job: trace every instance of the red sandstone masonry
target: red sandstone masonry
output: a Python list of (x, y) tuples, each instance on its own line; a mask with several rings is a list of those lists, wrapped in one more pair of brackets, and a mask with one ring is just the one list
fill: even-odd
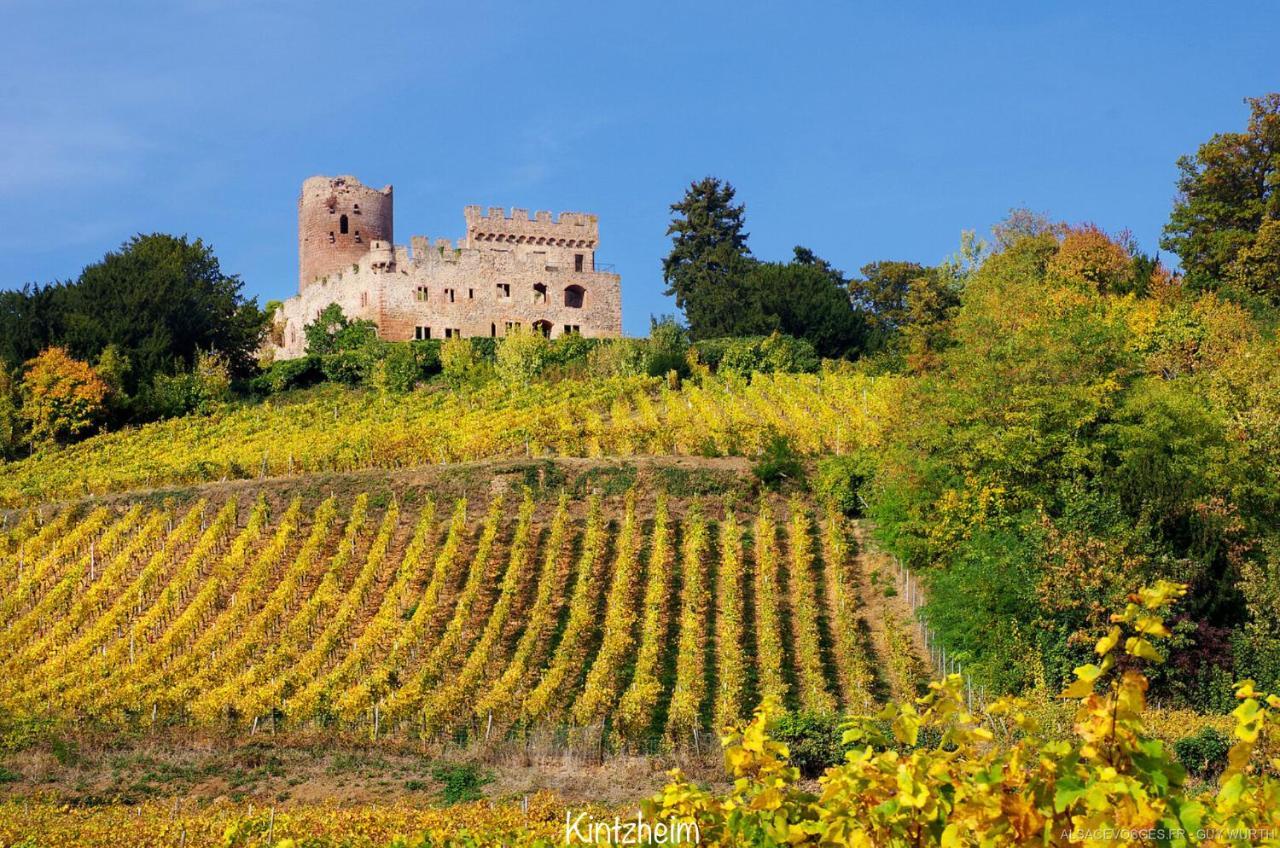
[[(465, 207), (466, 236), (456, 242), (413, 236), (409, 247), (393, 243), (392, 188), (370, 189), (351, 176), (317, 177), (306, 179), (299, 202), (300, 294), (286, 301), (275, 317), (284, 343), (274, 351), (277, 358), (293, 358), (305, 352), (303, 328), (331, 303), (338, 303), (348, 316), (375, 321), (381, 338), (396, 340), (448, 336), (503, 336), (513, 326), (540, 330), (554, 337), (570, 331), (593, 337), (621, 336), (621, 296), (619, 275), (595, 270), (595, 252), (599, 239), (597, 216), (590, 214), (537, 212), (531, 217), (526, 210)], [(341, 218), (346, 215), (348, 233), (341, 233)]]

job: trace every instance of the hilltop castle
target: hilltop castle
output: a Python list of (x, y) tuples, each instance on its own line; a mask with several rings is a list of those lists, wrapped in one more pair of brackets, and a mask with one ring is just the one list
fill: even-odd
[(372, 320), (387, 341), (479, 336), (500, 337), (519, 327), (553, 337), (573, 332), (595, 337), (615, 337), (621, 334), (620, 276), (594, 262), (599, 235), (596, 215), (564, 212), (554, 219), (550, 212), (518, 209), (489, 208), (487, 215), (477, 206), (465, 206), (466, 235), (456, 242), (413, 235), (409, 246), (393, 244), (393, 188), (368, 188), (351, 176), (314, 176), (304, 182), (298, 203), (299, 293), (276, 310), (274, 336), (277, 358), (293, 358), (305, 353), (304, 329), (328, 304), (337, 303), (348, 317)]

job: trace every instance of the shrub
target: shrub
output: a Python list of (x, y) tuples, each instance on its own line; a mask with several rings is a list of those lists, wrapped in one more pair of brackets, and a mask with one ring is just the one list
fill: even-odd
[(515, 383), (525, 383), (537, 378), (546, 366), (549, 361), (551, 342), (538, 332), (523, 330), (516, 330), (506, 336), (498, 346), (496, 356), (497, 371), (504, 380)]
[(756, 370), (768, 373), (814, 373), (819, 369), (821, 362), (812, 344), (807, 340), (784, 335), (775, 332), (760, 343), (760, 353), (761, 367)]
[(151, 413), (163, 417), (176, 417), (195, 412), (207, 414), (218, 404), (226, 401), (231, 395), (230, 369), (226, 358), (214, 352), (199, 352), (192, 371), (171, 375), (157, 374), (153, 380), (150, 393), (144, 404)]
[(854, 455), (828, 457), (818, 460), (814, 488), (822, 500), (849, 516), (861, 516), (862, 505), (859, 499), (859, 491), (869, 477), (869, 462), (863, 457)]
[(383, 348), (383, 353), (374, 370), (374, 378), (380, 390), (401, 393), (412, 391), (422, 376), (422, 369), (414, 350), (407, 343), (387, 343)]
[(458, 386), (477, 381), (489, 368), (473, 340), (456, 337), (447, 339), (440, 343), (439, 354), (442, 374), (451, 385)]
[[(728, 731), (724, 762), (733, 782), (723, 795), (687, 780), (677, 769), (671, 782), (643, 806), (647, 819), (695, 822), (698, 840), (715, 845), (911, 845), (915, 846), (1117, 844), (1110, 835), (1123, 831), (1158, 834), (1274, 832), (1280, 782), (1265, 764), (1280, 728), (1280, 697), (1255, 690), (1252, 680), (1238, 684), (1235, 739), (1221, 783), (1198, 794), (1186, 785), (1184, 769), (1144, 727), (1146, 678), (1138, 666), (1161, 661), (1155, 644), (1170, 635), (1163, 622), (1167, 606), (1186, 592), (1186, 586), (1161, 581), (1134, 594), (1093, 649), (1095, 660), (1075, 669), (1076, 680), (1059, 697), (1075, 704), (1074, 736), (1057, 740), (1030, 714), (1024, 699), (1001, 698), (975, 714), (967, 707), (964, 679), (956, 673), (930, 685), (927, 696), (885, 706), (877, 715), (850, 718), (841, 742), (850, 749), (844, 761), (823, 773), (816, 792), (804, 785), (785, 745), (776, 740), (781, 715), (776, 702), (765, 699), (752, 722)], [(1163, 844), (1199, 844), (1199, 837), (1157, 838)], [(1072, 828), (1106, 836), (1074, 836)], [(1237, 844), (1210, 836), (1205, 844)]]
[(22, 400), (20, 415), (26, 423), (33, 442), (55, 442), (68, 441), (93, 427), (104, 414), (109, 387), (89, 364), (71, 357), (64, 348), (53, 347), (47, 349), (26, 363), (20, 389)]
[(805, 778), (814, 778), (820, 775), (828, 768), (842, 762), (844, 754), (842, 739), (841, 719), (836, 715), (807, 712), (781, 714), (773, 731), (775, 738), (788, 746), (791, 761)]
[(812, 344), (806, 340), (775, 333), (767, 337), (747, 337), (716, 339), (700, 341), (691, 347), (697, 362), (718, 373), (748, 376), (753, 373), (813, 373), (819, 369), (821, 362)]
[(443, 802), (450, 805), (458, 803), (478, 800), (482, 797), (481, 788), (492, 781), (492, 776), (483, 772), (474, 764), (446, 764), (438, 764), (432, 771), (433, 778), (443, 784), (441, 795)]
[(5, 369), (0, 365), (0, 459), (11, 457), (17, 452), (21, 438), (22, 428), (19, 403), (14, 382)]
[(299, 358), (275, 361), (262, 373), (254, 377), (250, 384), (252, 390), (260, 394), (277, 393), (292, 389), (309, 387), (324, 379), (320, 357), (308, 354)]
[(773, 438), (761, 456), (753, 466), (752, 472), (767, 489), (778, 490), (785, 483), (790, 482), (803, 486), (805, 478), (804, 469), (799, 455), (793, 448), (789, 439), (780, 435)]
[(647, 347), (646, 370), (649, 376), (664, 376), (674, 371), (682, 377), (688, 376), (690, 369), (688, 358), (690, 342), (687, 330), (676, 322), (672, 316), (664, 316), (660, 318), (651, 319), (651, 327)]
[(338, 304), (332, 303), (323, 310), (314, 322), (304, 327), (307, 352), (316, 355), (326, 355), (364, 347), (376, 341), (376, 326), (372, 321), (348, 319)]
[(585, 362), (593, 350), (600, 344), (600, 340), (585, 337), (578, 333), (568, 333), (560, 336), (551, 342), (548, 357), (548, 364), (564, 366), (573, 363)]
[(360, 385), (369, 380), (377, 360), (377, 354), (369, 348), (359, 348), (338, 351), (320, 356), (321, 370), (326, 380), (353, 385)]
[(1230, 740), (1222, 733), (1213, 727), (1205, 727), (1195, 735), (1182, 738), (1174, 743), (1174, 749), (1180, 763), (1191, 773), (1202, 778), (1210, 778), (1220, 773), (1227, 766), (1227, 756), (1231, 745)]
[(603, 341), (592, 348), (587, 357), (587, 367), (592, 375), (600, 377), (635, 376), (647, 373), (647, 351), (643, 341), (630, 338)]

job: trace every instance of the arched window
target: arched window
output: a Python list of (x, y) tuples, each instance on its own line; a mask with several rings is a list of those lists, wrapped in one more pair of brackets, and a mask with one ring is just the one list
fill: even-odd
[(564, 306), (572, 308), (582, 308), (584, 303), (585, 294), (585, 290), (582, 286), (574, 285), (569, 285), (564, 290)]
[(535, 332), (539, 333), (545, 337), (550, 337), (552, 326), (550, 322), (545, 320), (539, 320), (534, 322), (532, 326)]
[(343, 214), (340, 218), (340, 234), (348, 234), (349, 230), (349, 223), (347, 215)]

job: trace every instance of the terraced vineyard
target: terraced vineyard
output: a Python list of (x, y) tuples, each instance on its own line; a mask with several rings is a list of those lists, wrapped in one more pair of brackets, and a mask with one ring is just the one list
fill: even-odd
[(513, 487), (483, 503), (429, 497), (403, 503), (365, 494), (279, 501), (206, 498), (188, 503), (67, 508), (42, 518), (32, 510), (11, 523), (0, 544), (0, 706), (15, 714), (122, 727), (173, 725), (255, 732), (265, 727), (413, 738), (473, 738), (537, 727), (599, 728), (617, 748), (682, 747), (724, 722), (747, 715), (766, 693), (798, 708), (825, 710), (868, 703), (868, 661), (849, 619), (858, 594), (850, 529), (841, 516), (819, 513), (807, 500), (768, 498), (748, 506), (631, 489), (623, 496), (574, 498)]
[(673, 389), (660, 379), (641, 377), (512, 386), (497, 382), (465, 392), (421, 391), (395, 396), (348, 390), (307, 392), (291, 400), (230, 406), (211, 416), (186, 416), (94, 437), (63, 449), (37, 451), (32, 457), (5, 465), (0, 480), (0, 506), (22, 506), (73, 497), (222, 480), (398, 468), (509, 457), (584, 457), (654, 455), (757, 455), (776, 435), (787, 435), (797, 449), (808, 454), (843, 453), (873, 442), (896, 386), (894, 379), (834, 373), (822, 374), (764, 374), (747, 381), (708, 378)]

